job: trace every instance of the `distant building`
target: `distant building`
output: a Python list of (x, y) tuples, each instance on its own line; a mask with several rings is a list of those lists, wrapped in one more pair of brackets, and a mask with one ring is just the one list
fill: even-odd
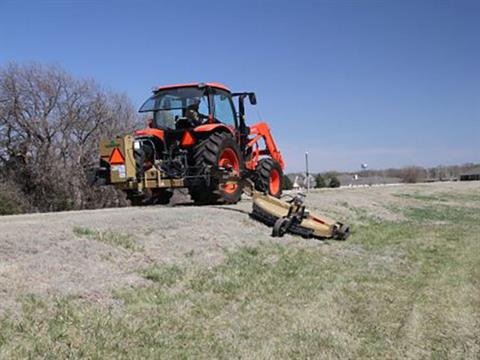
[(459, 179), (461, 180), (459, 181), (476, 181), (480, 180), (480, 168), (476, 168), (474, 169), (473, 169), (460, 175)]

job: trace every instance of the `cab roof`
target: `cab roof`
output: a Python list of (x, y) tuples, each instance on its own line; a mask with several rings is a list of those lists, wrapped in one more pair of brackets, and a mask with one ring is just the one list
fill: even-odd
[(232, 91), (229, 88), (223, 84), (215, 82), (211, 82), (203, 83), (195, 82), (197, 83), (176, 84), (169, 85), (157, 87), (154, 91), (155, 92), (159, 91), (173, 88), (190, 87), (196, 87), (203, 86), (212, 87), (224, 90), (230, 92)]

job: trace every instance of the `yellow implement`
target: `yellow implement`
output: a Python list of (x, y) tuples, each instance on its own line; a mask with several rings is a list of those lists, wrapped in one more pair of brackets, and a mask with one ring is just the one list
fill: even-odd
[(292, 197), (289, 201), (282, 200), (258, 191), (252, 186), (245, 186), (244, 191), (253, 198), (253, 208), (251, 217), (273, 227), (272, 236), (276, 236), (281, 237), (287, 232), (299, 235), (303, 237), (332, 238), (339, 240), (346, 240), (350, 234), (350, 230), (349, 226), (318, 214), (315, 214), (306, 209), (304, 203), (305, 195), (300, 193)]

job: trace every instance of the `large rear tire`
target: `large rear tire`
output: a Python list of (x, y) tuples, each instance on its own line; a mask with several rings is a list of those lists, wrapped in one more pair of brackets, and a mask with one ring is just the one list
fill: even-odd
[(260, 160), (255, 170), (257, 177), (255, 183), (256, 188), (261, 191), (267, 192), (271, 195), (275, 197), (280, 198), (282, 194), (283, 178), (283, 171), (279, 163), (271, 158), (265, 158)]
[[(244, 163), (238, 146), (232, 135), (223, 132), (213, 134), (196, 147), (194, 155), (194, 161), (200, 175), (205, 174), (207, 168), (217, 168), (221, 167), (231, 169), (233, 173), (240, 176)], [(242, 192), (241, 183), (221, 185), (218, 179), (211, 177), (209, 182), (202, 183), (194, 186), (189, 189), (192, 200), (198, 204), (235, 203), (240, 200)]]

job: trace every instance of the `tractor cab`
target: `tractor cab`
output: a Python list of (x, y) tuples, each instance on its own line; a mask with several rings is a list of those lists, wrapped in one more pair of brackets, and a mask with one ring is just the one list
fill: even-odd
[[(239, 139), (241, 148), (245, 146), (249, 130), (245, 123), (245, 107), (244, 102), (247, 97), (252, 105), (256, 105), (256, 95), (252, 92), (232, 93), (227, 87), (219, 83), (192, 83), (194, 84), (173, 85), (160, 87), (153, 91), (153, 95), (139, 108), (141, 113), (148, 112), (153, 113), (148, 123), (151, 128), (160, 129), (164, 131), (192, 129), (198, 128), (196, 132), (201, 133), (207, 130), (220, 129), (223, 125)], [(238, 98), (238, 106), (236, 110), (233, 99)], [(211, 125), (205, 128), (201, 125)]]
[(141, 106), (139, 112), (152, 112), (151, 127), (164, 130), (176, 130), (196, 127), (207, 124), (222, 124), (231, 128), (231, 130), (238, 128), (238, 121), (230, 90), (221, 84), (212, 83), (202, 84), (194, 84), (176, 85), (161, 87), (155, 90), (153, 95)]

